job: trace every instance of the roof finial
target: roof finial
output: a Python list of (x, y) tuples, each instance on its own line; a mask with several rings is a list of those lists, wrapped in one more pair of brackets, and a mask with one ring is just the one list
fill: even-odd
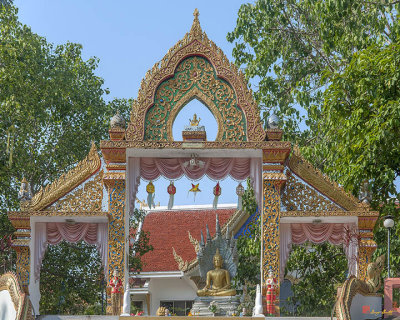
[(190, 34), (196, 38), (201, 37), (202, 33), (202, 31), (199, 20), (199, 12), (197, 8), (196, 8), (193, 13), (194, 18), (192, 26), (190, 32)]
[(199, 14), (199, 12), (197, 8), (196, 7), (193, 13), (193, 16), (196, 17), (194, 18), (198, 20)]

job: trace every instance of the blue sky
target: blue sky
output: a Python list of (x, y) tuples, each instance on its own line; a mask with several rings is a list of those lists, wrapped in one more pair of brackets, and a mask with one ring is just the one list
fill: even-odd
[(193, 12), (196, 7), (199, 9), (201, 26), (212, 40), (223, 50), (231, 61), (233, 44), (228, 43), (226, 36), (228, 32), (233, 30), (236, 24), (237, 15), (240, 5), (246, 1), (231, 0), (227, 1), (114, 1), (92, 0), (51, 0), (18, 0), (14, 3), (19, 9), (20, 20), (31, 27), (34, 32), (46, 37), (48, 41), (58, 44), (64, 43), (68, 41), (83, 44), (84, 59), (95, 56), (100, 59), (98, 74), (105, 79), (105, 87), (110, 88), (111, 94), (106, 98), (110, 99), (114, 97), (123, 98), (136, 97), (140, 83), (145, 74), (157, 61), (161, 60), (168, 50), (189, 31), (193, 20)]
[[(58, 44), (73, 42), (82, 44), (84, 59), (95, 56), (101, 59), (96, 73), (105, 80), (105, 87), (110, 89), (110, 93), (105, 99), (122, 98), (136, 98), (140, 83), (146, 72), (165, 55), (167, 51), (189, 31), (193, 20), (193, 10), (199, 8), (201, 26), (208, 35), (225, 53), (232, 62), (232, 45), (226, 39), (226, 34), (234, 29), (240, 5), (246, 1), (231, 0), (227, 1), (137, 1), (51, 0), (18, 0), (13, 3), (19, 8), (19, 17), (21, 22), (31, 27), (32, 31), (44, 37), (50, 42)], [(178, 115), (173, 128), (175, 139), (181, 140), (181, 131), (195, 111), (202, 119), (201, 124), (206, 125), (209, 140), (215, 139), (217, 128), (216, 122), (209, 111), (199, 102), (193, 99)], [(177, 188), (175, 205), (212, 203), (213, 199), (212, 189), (217, 182), (204, 178), (200, 183), (201, 192), (197, 194), (195, 203), (192, 194), (187, 195), (192, 183), (188, 179), (183, 178), (174, 183)], [(222, 193), (219, 203), (235, 203), (237, 199), (235, 192), (237, 182), (228, 178), (221, 182)], [(167, 206), (168, 196), (166, 189), (169, 183), (164, 179), (159, 179), (154, 182), (156, 190), (155, 201)], [(139, 189), (138, 198), (147, 199), (145, 187), (148, 182), (142, 182)]]

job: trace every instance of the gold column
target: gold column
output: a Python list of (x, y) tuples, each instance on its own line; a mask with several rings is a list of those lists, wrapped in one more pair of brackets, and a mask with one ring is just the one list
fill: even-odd
[(281, 189), (287, 177), (281, 172), (263, 172), (263, 200), (262, 223), (262, 283), (264, 287), (267, 278), (269, 270), (271, 267), (279, 285), (279, 276), (280, 256), (279, 245), (280, 241), (279, 237), (280, 213), (280, 207)]
[(17, 254), (16, 267), (16, 273), (20, 281), (22, 287), (25, 292), (28, 293), (29, 280), (30, 272), (30, 259), (29, 240), (26, 245), (24, 245), (18, 244), (20, 245), (14, 247), (15, 250)]
[[(124, 257), (125, 245), (125, 222), (124, 218), (125, 206), (125, 173), (117, 172), (112, 172), (106, 174), (103, 180), (108, 189), (109, 199), (109, 217), (108, 240), (108, 280), (112, 277), (114, 270), (117, 270), (119, 278), (124, 279), (125, 265)], [(111, 314), (111, 297), (107, 289), (107, 314)], [(121, 302), (122, 300), (122, 293), (121, 295)]]
[(360, 239), (359, 243), (358, 266), (358, 272), (357, 277), (360, 279), (365, 281), (367, 276), (367, 268), (368, 264), (372, 262), (371, 257), (377, 246), (373, 238), (373, 229), (377, 220), (378, 216), (359, 216), (358, 219), (359, 239)]
[(25, 212), (18, 212), (14, 213), (8, 213), (8, 217), (11, 223), (16, 230), (14, 233), (15, 238), (12, 242), (12, 246), (15, 251), (17, 255), (16, 266), (16, 273), (24, 291), (28, 294), (28, 290), (30, 275), (30, 250), (29, 248), (31, 235), (30, 232), (30, 219), (29, 215)]

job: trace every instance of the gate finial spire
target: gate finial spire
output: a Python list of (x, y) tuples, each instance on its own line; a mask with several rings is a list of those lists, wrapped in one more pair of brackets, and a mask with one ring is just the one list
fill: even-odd
[(202, 33), (202, 31), (199, 20), (199, 12), (197, 8), (196, 8), (193, 13), (194, 18), (192, 26), (190, 32), (191, 35), (196, 38), (199, 37), (201, 37)]

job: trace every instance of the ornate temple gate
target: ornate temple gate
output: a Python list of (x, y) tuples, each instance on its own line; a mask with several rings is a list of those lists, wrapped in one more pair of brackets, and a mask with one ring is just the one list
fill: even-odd
[[(128, 281), (129, 274), (127, 265), (129, 214), (134, 210), (136, 195), (141, 175), (140, 158), (188, 158), (193, 154), (206, 158), (227, 158), (245, 157), (257, 160), (251, 168), (254, 187), (259, 206), (262, 210), (262, 235), (261, 280), (264, 287), (269, 268), (279, 278), (281, 264), (280, 251), (280, 224), (289, 218), (291, 222), (309, 221), (313, 218), (331, 217), (331, 221), (339, 222), (349, 217), (357, 223), (359, 235), (358, 276), (364, 279), (367, 264), (376, 245), (372, 239), (372, 230), (377, 218), (377, 213), (370, 211), (369, 207), (345, 192), (315, 169), (294, 150), (289, 142), (281, 141), (283, 131), (273, 126), (264, 131), (258, 107), (247, 85), (243, 74), (206, 35), (201, 29), (196, 9), (193, 25), (189, 33), (168, 51), (167, 55), (148, 72), (142, 82), (137, 99), (133, 103), (130, 121), (126, 130), (124, 120), (111, 122), (110, 140), (102, 141), (100, 145), (105, 163), (105, 172), (99, 171), (103, 166), (94, 146), (87, 158), (68, 174), (41, 191), (31, 199), (21, 203), (21, 212), (9, 212), (9, 218), (17, 230), (13, 245), (17, 251), (17, 273), (25, 289), (30, 291), (34, 306), (37, 311), (40, 297), (36, 298), (39, 284), (33, 276), (33, 260), (36, 237), (32, 231), (36, 217), (41, 217), (41, 222), (52, 221), (48, 218), (65, 220), (72, 219), (86, 221), (108, 221), (107, 258), (106, 267), (109, 276), (117, 269), (124, 278), (124, 288)], [(193, 99), (198, 99), (206, 105), (217, 120), (218, 130), (216, 141), (174, 141), (172, 137), (172, 126), (179, 111)], [(104, 203), (108, 203), (108, 209), (102, 209)]]

